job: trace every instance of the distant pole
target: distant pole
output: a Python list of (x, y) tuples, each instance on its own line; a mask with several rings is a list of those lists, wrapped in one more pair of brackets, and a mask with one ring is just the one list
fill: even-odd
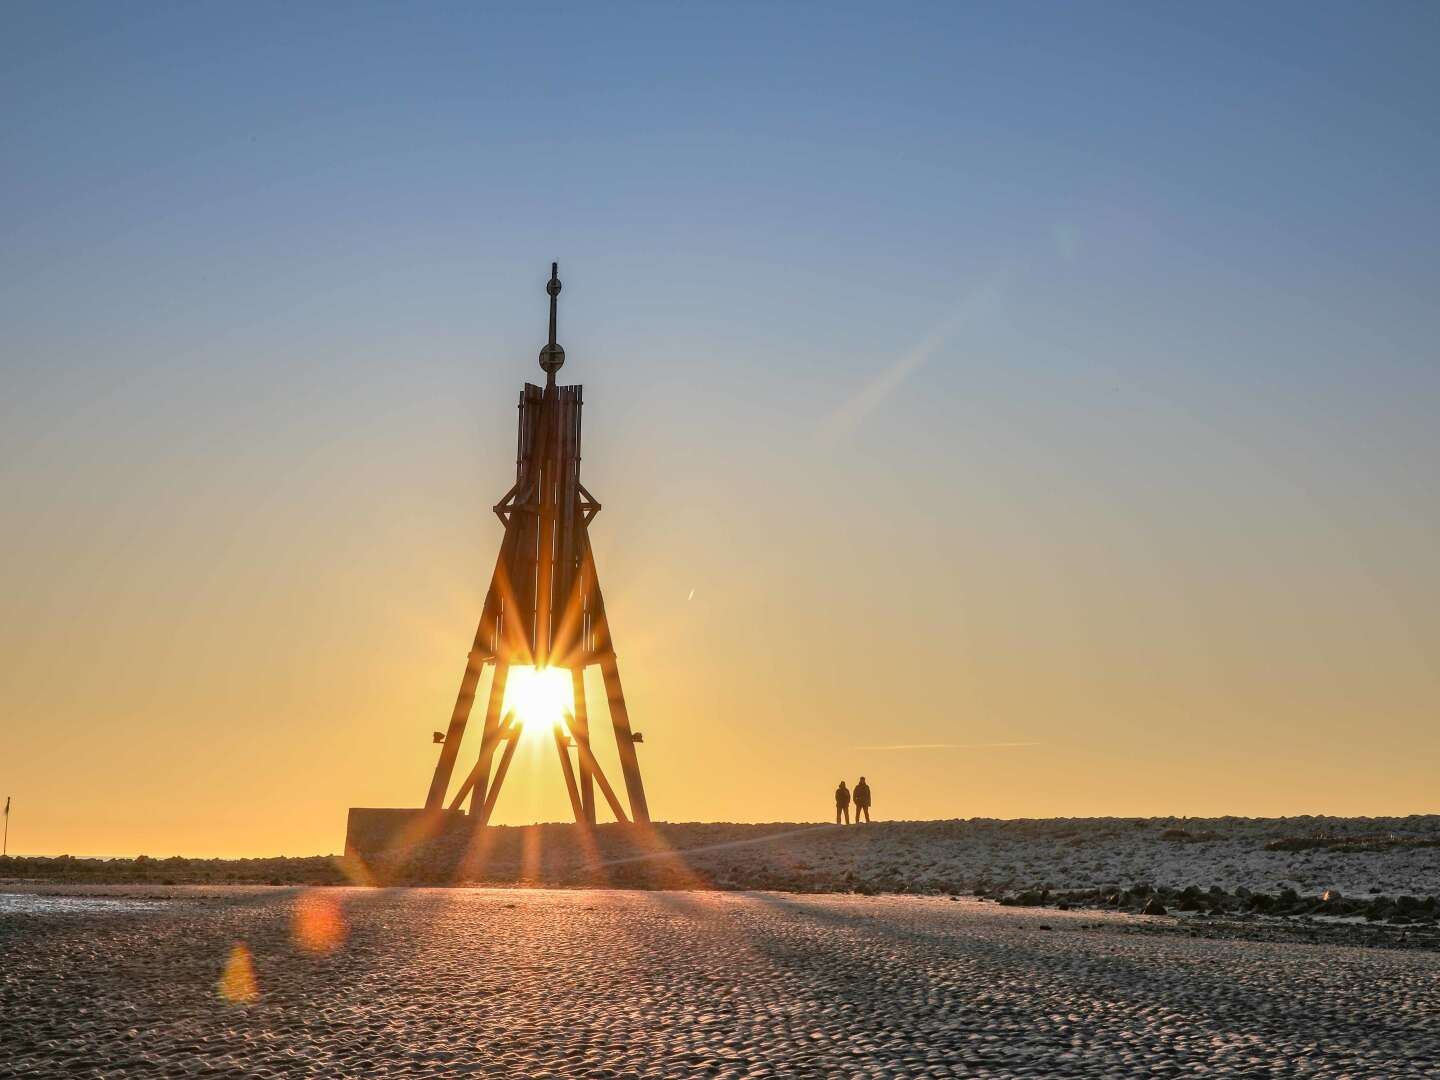
[(0, 856), (8, 857), (8, 825), (10, 813), (11, 797), (7, 795), (4, 811), (4, 831), (3, 846), (0, 846)]

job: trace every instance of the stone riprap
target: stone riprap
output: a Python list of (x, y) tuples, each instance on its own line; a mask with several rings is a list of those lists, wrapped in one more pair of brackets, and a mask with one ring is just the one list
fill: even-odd
[(455, 833), (371, 860), (366, 867), (376, 880), (415, 884), (463, 882), (679, 888), (692, 887), (767, 889), (814, 892), (1004, 893), (1031, 890), (1109, 890), (1141, 883), (1179, 891), (1188, 888), (1274, 892), (1289, 889), (1314, 900), (1330, 889), (1347, 895), (1430, 896), (1440, 892), (1440, 815), (1397, 818), (1046, 819), (885, 822), (856, 826), (800, 824), (660, 823), (649, 829), (604, 824), (587, 837), (570, 825), (495, 828), (470, 839)]
[(156, 858), (142, 860), (0, 859), (0, 879), (87, 883), (272, 883), (530, 884), (555, 886), (692, 887), (828, 892), (974, 893), (998, 896), (1044, 891), (1095, 892), (1100, 898), (1141, 885), (1176, 891), (1219, 889), (1234, 899), (1241, 888), (1278, 897), (1288, 889), (1312, 905), (1331, 890), (1354, 902), (1380, 896), (1426, 898), (1440, 894), (1440, 815), (1393, 818), (1038, 819), (883, 822), (860, 826), (801, 824), (659, 823), (649, 831), (604, 824), (587, 836), (570, 824), (491, 828), (478, 837), (453, 831), (406, 853), (342, 862), (327, 858), (231, 860)]

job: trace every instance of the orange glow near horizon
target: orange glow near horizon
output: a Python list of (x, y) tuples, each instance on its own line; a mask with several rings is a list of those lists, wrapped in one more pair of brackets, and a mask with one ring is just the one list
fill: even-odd
[(558, 723), (568, 735), (568, 718), (574, 711), (574, 695), (571, 671), (563, 668), (540, 668), (529, 666), (510, 667), (505, 688), (503, 713), (507, 715), (513, 713), (519, 726), (547, 732)]

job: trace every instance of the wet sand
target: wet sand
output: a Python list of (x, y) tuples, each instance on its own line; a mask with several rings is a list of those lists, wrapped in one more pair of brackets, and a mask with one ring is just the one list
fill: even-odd
[[(805, 896), (759, 893), (435, 889), (146, 888), (56, 897), (15, 890), (0, 897), (0, 1075), (785, 1077), (790, 1076), (1440, 1076), (1440, 956), (1432, 952), (1205, 939), (1141, 916), (1008, 908), (936, 897)], [(252, 981), (222, 977), (239, 943), (251, 959)]]

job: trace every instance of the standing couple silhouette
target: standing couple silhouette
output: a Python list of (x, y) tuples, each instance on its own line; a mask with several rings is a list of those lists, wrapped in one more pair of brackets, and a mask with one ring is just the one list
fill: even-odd
[(859, 824), (863, 812), (865, 823), (870, 822), (871, 793), (865, 778), (862, 774), (851, 793), (842, 778), (835, 792), (836, 824), (844, 823), (850, 825), (850, 806), (853, 800), (855, 811), (855, 824)]

